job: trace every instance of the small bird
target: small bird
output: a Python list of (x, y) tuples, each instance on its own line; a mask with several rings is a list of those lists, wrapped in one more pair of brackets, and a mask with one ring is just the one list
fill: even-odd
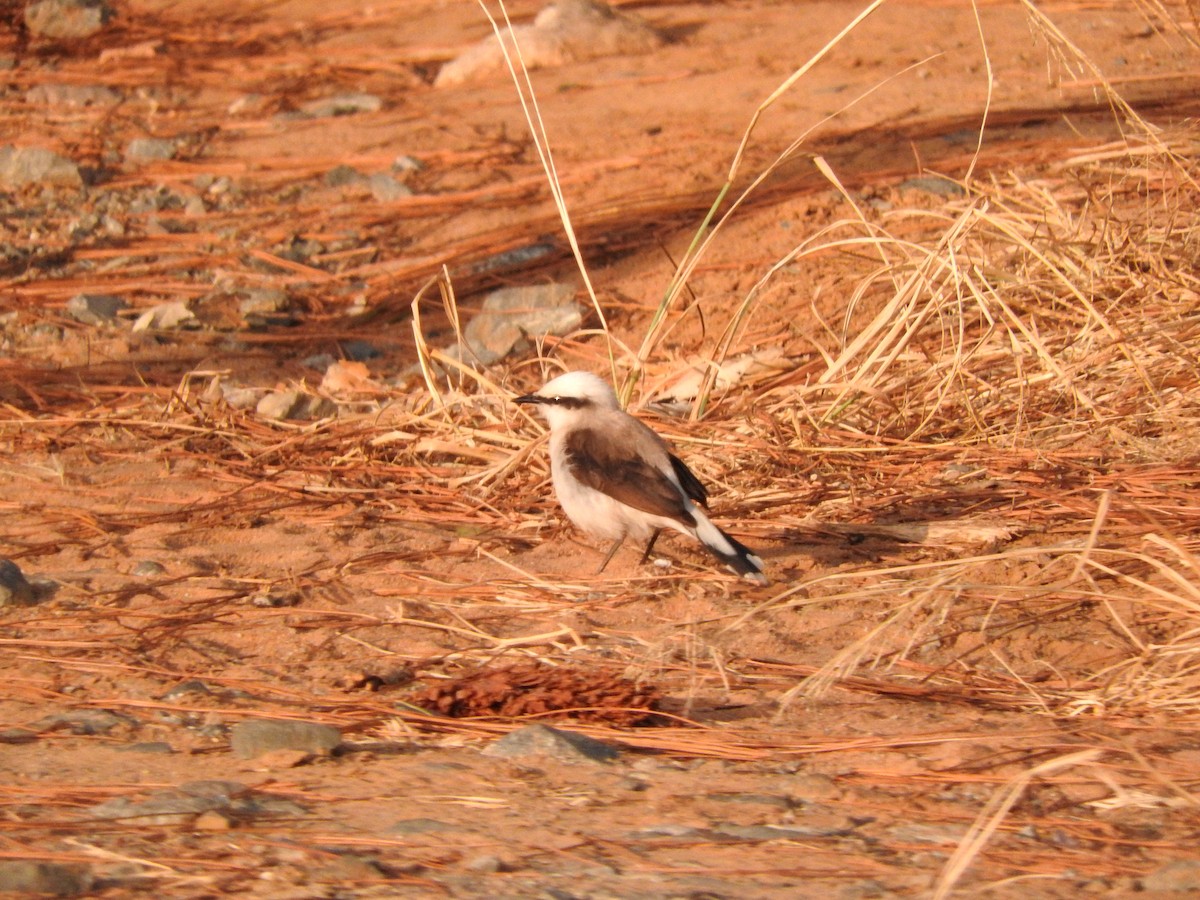
[(626, 537), (648, 541), (642, 561), (647, 559), (662, 528), (671, 528), (694, 537), (734, 572), (758, 584), (767, 584), (762, 559), (712, 523), (700, 506), (707, 503), (707, 489), (654, 431), (619, 407), (614, 390), (595, 374), (577, 371), (558, 376), (534, 393), (515, 398), (516, 403), (537, 406), (549, 424), (552, 479), (560, 505), (574, 524), (592, 536), (615, 541), (601, 565), (602, 572)]

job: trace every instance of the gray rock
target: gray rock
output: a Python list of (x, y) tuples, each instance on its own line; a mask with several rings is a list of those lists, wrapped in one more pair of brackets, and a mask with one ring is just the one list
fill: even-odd
[(111, 106), (121, 102), (122, 96), (112, 89), (102, 85), (38, 84), (26, 91), (25, 98), (26, 102), (32, 105), (41, 105), (63, 107)]
[(159, 562), (152, 560), (141, 560), (133, 569), (132, 574), (137, 577), (155, 577), (165, 574), (166, 568)]
[(78, 735), (105, 735), (121, 724), (136, 725), (136, 720), (102, 709), (87, 710), (83, 709), (56, 713), (46, 716), (36, 722), (34, 727), (40, 732), (59, 731), (65, 730)]
[(359, 340), (350, 340), (340, 345), (344, 358), (351, 361), (363, 362), (380, 357), (382, 352), (367, 341)]
[(405, 154), (397, 157), (393, 162), (391, 166), (392, 170), (396, 172), (414, 172), (423, 170), (426, 166), (421, 161), (409, 155)]
[(110, 323), (116, 320), (119, 312), (128, 306), (122, 298), (110, 295), (92, 294), (77, 294), (70, 299), (66, 305), (66, 313), (79, 322), (90, 325), (98, 325)]
[(366, 181), (366, 177), (351, 166), (341, 164), (328, 171), (323, 179), (326, 186), (335, 188), (361, 184)]
[(949, 198), (963, 196), (966, 192), (960, 184), (941, 176), (920, 176), (907, 179), (898, 185), (899, 190), (913, 190), (937, 196)]
[(126, 145), (123, 154), (126, 161), (140, 162), (168, 160), (174, 157), (178, 149), (175, 141), (169, 139), (144, 137), (130, 140)]
[(278, 421), (287, 420), (309, 420), (329, 417), (337, 414), (337, 406), (332, 401), (296, 390), (270, 392), (257, 402), (256, 413), (264, 418)]
[(281, 289), (271, 288), (250, 289), (239, 302), (239, 311), (243, 316), (260, 315), (269, 315), (288, 310), (290, 303), (287, 293)]
[(174, 749), (169, 743), (162, 741), (149, 741), (145, 742), (136, 742), (116, 749), (125, 752), (142, 753), (164, 755), (170, 755), (174, 753)]
[(259, 796), (241, 782), (217, 780), (205, 780), (186, 783), (177, 788), (155, 792), (144, 799), (117, 798), (94, 806), (88, 812), (97, 819), (131, 821), (139, 825), (168, 826), (187, 824), (196, 817), (208, 812), (228, 813), (231, 818), (249, 818), (267, 815), (294, 817), (304, 815), (307, 811), (299, 805), (285, 799)]
[(45, 148), (0, 146), (0, 187), (17, 188), (35, 184), (80, 187), (83, 182), (78, 168), (71, 160)]
[[(531, 25), (518, 25), (505, 32), (506, 44), (515, 39), (520, 44), (523, 63), (530, 69), (613, 55), (643, 53), (660, 46), (664, 39), (645, 23), (617, 11), (599, 0), (558, 0), (542, 10)], [(435, 87), (452, 86), (504, 67), (504, 57), (499, 38), (493, 34), (442, 67), (435, 80)]]
[(541, 756), (550, 757), (566, 763), (585, 761), (592, 762), (610, 762), (618, 757), (618, 751), (609, 745), (582, 735), (544, 725), (536, 724), (523, 727), (513, 731), (491, 744), (482, 751), (486, 755), (505, 758), (521, 758)]
[(474, 359), (483, 365), (490, 365), (514, 351), (526, 347), (530, 338), (549, 334), (561, 336), (578, 329), (582, 323), (582, 312), (574, 300), (575, 289), (571, 285), (555, 283), (547, 285), (507, 288), (495, 291), (487, 297), (480, 312), (468, 324), (464, 332), (465, 350), (456, 348), (460, 358)]
[(370, 176), (367, 180), (367, 184), (375, 200), (382, 203), (393, 202), (413, 195), (412, 190), (389, 174), (385, 173), (377, 173)]
[(85, 38), (99, 31), (114, 15), (114, 9), (102, 0), (37, 0), (26, 5), (24, 16), (26, 26), (33, 35), (53, 39), (72, 39)]
[(277, 720), (249, 720), (235, 725), (231, 731), (231, 745), (234, 753), (241, 758), (250, 759), (275, 750), (297, 750), (326, 756), (342, 743), (341, 731), (334, 727), (312, 723)]
[(241, 387), (222, 383), (220, 387), (222, 398), (227, 405), (233, 409), (246, 410), (256, 407), (262, 396), (261, 389)]
[(21, 892), (62, 897), (80, 896), (92, 888), (93, 877), (89, 869), (79, 866), (70, 866), (56, 863), (27, 860), (0, 860), (0, 892), (9, 893)]
[(7, 606), (25, 606), (34, 604), (36, 600), (34, 588), (27, 580), (17, 565), (10, 560), (0, 558), (0, 608)]
[(381, 109), (383, 104), (382, 99), (375, 95), (364, 93), (346, 93), (309, 102), (301, 107), (301, 112), (306, 116), (315, 118), (355, 114), (365, 112), (375, 112)]
[(1192, 859), (1184, 859), (1170, 862), (1160, 866), (1141, 880), (1143, 891), (1150, 892), (1195, 893), (1200, 891), (1200, 860)]
[(38, 739), (38, 734), (34, 731), (19, 727), (0, 729), (0, 744), (21, 744), (32, 743)]
[(186, 301), (177, 301), (158, 305), (147, 310), (139, 316), (132, 326), (134, 333), (152, 329), (163, 330), (198, 324)]

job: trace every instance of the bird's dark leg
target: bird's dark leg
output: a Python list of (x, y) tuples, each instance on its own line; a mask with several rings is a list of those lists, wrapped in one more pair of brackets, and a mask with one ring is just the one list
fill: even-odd
[(640, 561), (640, 564), (645, 564), (649, 559), (654, 546), (658, 538), (661, 533), (661, 529), (655, 529), (652, 534), (647, 544), (643, 555)]
[(615, 541), (597, 571), (597, 574), (602, 573), (622, 544), (624, 539), (622, 536)]

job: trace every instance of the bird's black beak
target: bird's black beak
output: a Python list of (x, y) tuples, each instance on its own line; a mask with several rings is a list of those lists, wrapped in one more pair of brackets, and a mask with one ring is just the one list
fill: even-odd
[(514, 398), (513, 402), (520, 404), (538, 404), (542, 399), (535, 394), (527, 394)]

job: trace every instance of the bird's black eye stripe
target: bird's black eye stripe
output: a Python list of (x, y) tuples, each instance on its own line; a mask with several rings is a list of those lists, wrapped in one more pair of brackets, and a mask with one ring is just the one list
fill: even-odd
[(563, 407), (569, 409), (579, 409), (589, 405), (590, 401), (582, 398), (555, 396), (556, 397), (543, 398), (542, 402)]

